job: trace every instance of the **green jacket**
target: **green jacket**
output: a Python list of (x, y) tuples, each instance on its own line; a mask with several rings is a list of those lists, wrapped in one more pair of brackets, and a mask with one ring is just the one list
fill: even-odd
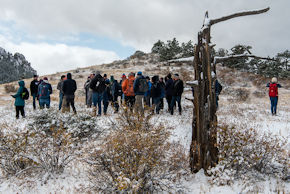
[(25, 106), (25, 100), (21, 98), (23, 97), (21, 97), (25, 84), (26, 83), (22, 80), (18, 82), (19, 86), (20, 86), (16, 94), (11, 96), (15, 98), (15, 102), (14, 105), (17, 106)]

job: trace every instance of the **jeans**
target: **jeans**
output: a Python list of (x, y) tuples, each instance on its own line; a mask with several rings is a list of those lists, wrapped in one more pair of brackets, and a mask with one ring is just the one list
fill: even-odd
[(32, 94), (33, 100), (33, 107), (35, 111), (36, 108), (36, 100), (37, 94), (35, 93)]
[(133, 111), (133, 107), (135, 103), (135, 96), (125, 96), (125, 102), (126, 106), (130, 108), (131, 111)]
[(153, 111), (155, 109), (157, 114), (159, 114), (160, 108), (161, 108), (160, 104), (161, 102), (161, 98), (159, 97), (154, 97), (152, 98), (153, 104)]
[(59, 110), (61, 110), (63, 101), (63, 93), (59, 93)]
[(171, 104), (172, 98), (172, 96), (171, 95), (167, 95), (166, 98), (168, 105), (168, 111), (170, 111)]
[(176, 102), (177, 102), (179, 110), (180, 115), (182, 110), (181, 105), (181, 96), (172, 96), (172, 98), (170, 106), (170, 109), (172, 116), (174, 112), (174, 106)]
[(103, 93), (103, 101), (104, 111), (103, 109), (105, 115), (107, 112), (108, 107), (109, 103), (109, 99), (108, 94), (106, 91)]
[(118, 112), (119, 108), (118, 97), (118, 95), (114, 95), (112, 101), (113, 107), (114, 105), (115, 112)]
[(276, 115), (277, 108), (278, 98), (279, 97), (270, 97), (271, 105), (271, 113)]
[(96, 108), (98, 104), (98, 115), (101, 115), (102, 110), (101, 109), (102, 100), (103, 96), (103, 93), (93, 92), (93, 104)]
[(150, 104), (151, 97), (149, 94), (148, 96), (144, 96), (145, 105), (148, 107), (151, 107), (151, 102)]
[(87, 96), (87, 102), (86, 103), (88, 107), (91, 107), (92, 105), (92, 101), (93, 91), (91, 90), (89, 90)]
[(16, 116), (17, 120), (19, 117), (19, 113), (20, 111), (23, 118), (25, 117), (24, 106), (16, 106)]
[(43, 109), (46, 105), (46, 108), (50, 108), (50, 98), (41, 99), (40, 97), (39, 102), (40, 108)]

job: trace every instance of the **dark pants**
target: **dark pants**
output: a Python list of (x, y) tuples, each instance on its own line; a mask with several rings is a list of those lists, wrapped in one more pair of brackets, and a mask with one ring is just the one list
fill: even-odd
[(135, 96), (125, 96), (125, 100), (126, 106), (130, 107), (131, 110), (133, 110), (133, 107), (135, 103)]
[(74, 95), (68, 95), (70, 96), (65, 96), (66, 102), (66, 107), (69, 108), (67, 107), (71, 106), (75, 114), (76, 112), (76, 111), (74, 103)]
[(179, 110), (180, 115), (182, 111), (181, 104), (181, 96), (172, 96), (172, 98), (170, 106), (170, 109), (172, 116), (174, 112), (174, 107), (176, 102), (177, 102)]
[(276, 115), (277, 108), (278, 98), (279, 97), (270, 97), (271, 105), (271, 113)]
[(216, 108), (218, 108), (219, 95), (220, 94), (216, 94)]
[(19, 112), (21, 112), (22, 117), (25, 117), (24, 106), (16, 106), (16, 116), (17, 120), (19, 117)]
[(35, 111), (36, 108), (36, 100), (37, 94), (35, 93), (32, 94), (33, 100), (33, 107)]
[(167, 95), (166, 98), (168, 105), (168, 111), (170, 111), (171, 104), (172, 98), (172, 96), (171, 95)]
[(101, 115), (102, 110), (101, 109), (102, 100), (103, 96), (103, 93), (93, 92), (93, 103), (94, 107), (97, 107), (98, 104), (98, 115)]
[(164, 97), (160, 98), (160, 102), (159, 106), (162, 111), (164, 108), (164, 98), (162, 98)]
[(114, 105), (115, 112), (118, 112), (119, 108), (118, 97), (118, 95), (114, 95), (112, 101), (113, 107)]

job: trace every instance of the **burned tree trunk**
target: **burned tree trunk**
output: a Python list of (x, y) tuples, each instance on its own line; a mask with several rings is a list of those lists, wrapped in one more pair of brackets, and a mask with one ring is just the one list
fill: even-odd
[(198, 40), (195, 47), (194, 60), (195, 82), (189, 83), (194, 89), (194, 98), (193, 103), (194, 103), (192, 127), (192, 141), (190, 149), (190, 166), (192, 172), (197, 172), (202, 168), (206, 170), (214, 166), (218, 163), (217, 133), (216, 98), (215, 86), (216, 76), (216, 69), (214, 60), (214, 56), (211, 55), (211, 49), (214, 47), (211, 44), (211, 26), (217, 23), (238, 17), (263, 13), (268, 11), (269, 7), (265, 9), (245, 12), (241, 12), (210, 21), (206, 12), (203, 28), (198, 34)]

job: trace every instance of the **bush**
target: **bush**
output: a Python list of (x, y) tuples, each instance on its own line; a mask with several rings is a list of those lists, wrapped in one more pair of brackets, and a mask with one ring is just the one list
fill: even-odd
[(287, 151), (286, 152), (287, 141), (276, 136), (270, 133), (260, 134), (254, 129), (245, 130), (227, 126), (223, 126), (218, 129), (219, 164), (214, 168), (213, 168), (207, 172), (212, 175), (211, 180), (212, 184), (225, 185), (231, 185), (234, 180), (245, 180), (243, 181), (263, 180), (265, 174), (280, 178), (287, 177), (289, 161)]
[(7, 84), (3, 87), (5, 88), (5, 92), (8, 93), (13, 93), (17, 92), (17, 87), (16, 89), (15, 85), (9, 84)]
[(121, 192), (138, 193), (149, 193), (161, 191), (167, 191), (172, 188), (173, 182), (179, 180), (178, 173), (184, 172), (188, 165), (187, 157), (184, 153), (184, 148), (179, 150), (177, 145), (172, 145), (168, 142), (169, 132), (161, 125), (155, 125), (151, 123), (152, 115), (135, 115), (130, 112), (125, 110), (117, 119), (114, 130), (101, 143), (99, 149), (95, 149), (90, 155), (88, 162), (91, 167), (89, 171), (95, 191), (109, 193)]
[(249, 97), (250, 93), (247, 89), (239, 88), (236, 90), (236, 92), (235, 96), (238, 101), (242, 101), (242, 102), (246, 101)]

